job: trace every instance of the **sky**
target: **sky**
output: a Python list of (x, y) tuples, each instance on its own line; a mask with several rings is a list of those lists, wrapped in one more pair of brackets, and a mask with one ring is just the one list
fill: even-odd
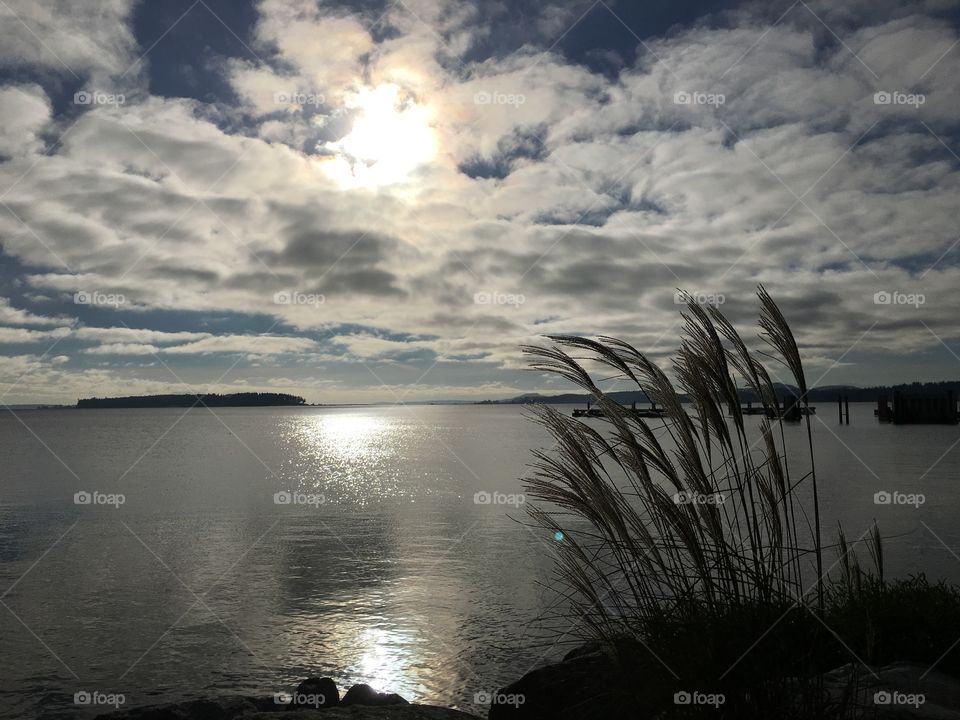
[(527, 370), (519, 347), (555, 333), (620, 336), (668, 367), (682, 323), (676, 288), (719, 307), (754, 341), (757, 284), (765, 284), (794, 326), (812, 385), (871, 384), (960, 378), (960, 231), (956, 222), (960, 183), (960, 8), (953, 1), (729, 2), (362, 0), (340, 3), (311, 0), (1, 0), (0, 5), (0, 403), (74, 403), (78, 397), (181, 392), (289, 391), (317, 403), (483, 399), (571, 389), (561, 381)]

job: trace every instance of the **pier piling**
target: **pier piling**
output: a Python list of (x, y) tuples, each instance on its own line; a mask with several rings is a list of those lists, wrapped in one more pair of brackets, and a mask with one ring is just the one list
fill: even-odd
[(850, 424), (849, 407), (849, 395), (838, 394), (838, 402), (839, 424)]

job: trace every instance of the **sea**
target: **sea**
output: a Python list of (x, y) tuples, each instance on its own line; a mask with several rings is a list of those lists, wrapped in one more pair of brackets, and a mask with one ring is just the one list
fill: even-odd
[[(399, 405), (395, 406), (183, 409), (23, 410), (0, 412), (0, 717), (88, 718), (115, 709), (215, 695), (284, 693), (308, 676), (330, 676), (342, 690), (361, 681), (412, 700), (484, 713), (489, 694), (535, 667), (557, 660), (579, 640), (574, 617), (566, 630), (557, 623), (556, 554), (564, 538), (531, 522), (524, 485), (536, 449), (551, 452), (551, 440), (522, 405)], [(835, 407), (822, 406), (811, 422), (825, 539), (832, 540), (840, 524), (850, 542), (864, 536), (876, 522), (884, 538), (887, 577), (927, 576), (960, 583), (960, 429), (956, 426), (895, 426), (876, 422), (871, 404), (853, 403), (848, 424), (839, 424)], [(787, 451), (803, 469), (807, 443), (805, 425), (785, 426)]]

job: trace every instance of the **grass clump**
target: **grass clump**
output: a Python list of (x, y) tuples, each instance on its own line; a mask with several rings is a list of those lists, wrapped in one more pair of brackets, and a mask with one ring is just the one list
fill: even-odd
[[(552, 346), (525, 346), (534, 370), (561, 375), (594, 397), (606, 420), (600, 428), (543, 405), (532, 411), (557, 444), (551, 452), (538, 452), (527, 486), (533, 522), (565, 538), (558, 546), (558, 581), (566, 602), (565, 618), (579, 636), (613, 649), (625, 673), (619, 683), (643, 690), (645, 704), (652, 701), (663, 717), (795, 718), (854, 717), (856, 708), (825, 693), (822, 673), (861, 656), (867, 663), (897, 660), (936, 661), (935, 652), (944, 649), (933, 620), (928, 632), (912, 635), (913, 603), (941, 618), (960, 609), (957, 591), (918, 580), (886, 584), (882, 570), (882, 545), (877, 531), (865, 541), (876, 564), (875, 573), (864, 572), (842, 534), (836, 545), (825, 546), (821, 537), (819, 495), (809, 412), (804, 417), (809, 445), (799, 473), (785, 452), (783, 409), (767, 367), (781, 366), (798, 389), (800, 407), (807, 407), (807, 384), (797, 343), (779, 307), (761, 286), (759, 323), (764, 350), (751, 349), (720, 310), (688, 302), (683, 318), (682, 342), (673, 364), (674, 381), (646, 355), (624, 341), (609, 337), (550, 336)], [(594, 377), (627, 381), (664, 411), (661, 419), (645, 419), (608, 397)], [(741, 410), (738, 389), (745, 386), (760, 398), (766, 415), (758, 422)], [(722, 704), (683, 704), (684, 693), (724, 698)]]

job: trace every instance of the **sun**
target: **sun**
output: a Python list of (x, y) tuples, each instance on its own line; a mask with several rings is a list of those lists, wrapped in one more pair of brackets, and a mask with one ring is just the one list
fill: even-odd
[(363, 187), (372, 188), (404, 183), (416, 169), (434, 158), (436, 153), (436, 140), (430, 122), (430, 111), (406, 96), (398, 85), (389, 83), (361, 89), (345, 100), (346, 107), (357, 113), (350, 132), (338, 141), (325, 143), (322, 148), (330, 157), (324, 163), (325, 171), (344, 187)]

